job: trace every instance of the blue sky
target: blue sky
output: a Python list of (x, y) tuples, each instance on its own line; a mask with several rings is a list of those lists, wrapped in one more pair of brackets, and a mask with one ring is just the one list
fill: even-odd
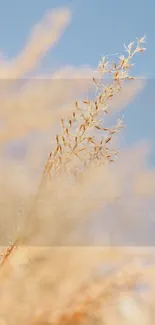
[(154, 62), (155, 54), (155, 45), (154, 40), (155, 22), (154, 18), (155, 8), (155, 4), (154, 0), (145, 1), (143, 0), (129, 1), (115, 0), (111, 1), (97, 0), (44, 0), (23, 1), (17, 0), (12, 1), (8, 0), (4, 1), (0, 0), (0, 45), (6, 56), (10, 58), (17, 54), (22, 48), (32, 28), (43, 16), (45, 12), (49, 9), (61, 6), (68, 6), (72, 11), (72, 21), (55, 49), (50, 52), (44, 60), (42, 68), (45, 69), (60, 65), (71, 64), (75, 65), (88, 64), (95, 68), (101, 55), (117, 53), (122, 53), (123, 47), (123, 42), (127, 44), (136, 38), (147, 34), (147, 52), (143, 55), (139, 55), (135, 60), (136, 65), (134, 70), (135, 74), (148, 77), (148, 84), (144, 92), (138, 95), (135, 101), (125, 112), (125, 117), (126, 129), (124, 132), (125, 143), (129, 144), (142, 139), (149, 139), (153, 145), (153, 151), (150, 162), (155, 164), (155, 136), (154, 123), (155, 119), (154, 104), (154, 86), (155, 66)]

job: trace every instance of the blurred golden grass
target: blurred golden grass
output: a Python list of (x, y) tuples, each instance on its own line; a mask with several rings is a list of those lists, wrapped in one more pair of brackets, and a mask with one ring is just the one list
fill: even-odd
[[(132, 324), (148, 324), (152, 323), (154, 309), (150, 302), (145, 304), (145, 310), (140, 291), (136, 299), (134, 289), (138, 285), (151, 282), (152, 292), (154, 288), (154, 266), (141, 264), (154, 256), (154, 248), (102, 247), (84, 244), (87, 236), (81, 232), (85, 222), (89, 221), (92, 214), (96, 214), (110, 203), (115, 203), (119, 196), (122, 199), (126, 184), (126, 177), (130, 176), (131, 190), (135, 202), (138, 195), (145, 197), (152, 195), (154, 188), (154, 171), (148, 171), (143, 164), (148, 147), (143, 146), (124, 153), (124, 160), (115, 165), (119, 152), (116, 147), (114, 136), (123, 128), (123, 120), (119, 119), (113, 127), (106, 126), (106, 116), (116, 109), (121, 109), (135, 97), (144, 86), (142, 80), (138, 83), (128, 74), (135, 54), (146, 50), (142, 47), (146, 37), (138, 38), (136, 44), (131, 43), (125, 49), (127, 54), (119, 57), (116, 62), (109, 62), (103, 57), (95, 73), (90, 67), (68, 67), (48, 76), (24, 80), (24, 86), (14, 91), (10, 87), (34, 70), (43, 56), (57, 41), (70, 20), (71, 14), (69, 10), (64, 8), (50, 12), (34, 30), (27, 45), (18, 57), (9, 62), (3, 61), (0, 70), (4, 93), (0, 96), (2, 108), (0, 114), (3, 125), (0, 131), (0, 140), (4, 148), (10, 141), (19, 140), (26, 141), (28, 148), (22, 163), (7, 158), (2, 149), (0, 170), (1, 212), (1, 246), (5, 246), (11, 238), (10, 246), (2, 248), (0, 279), (1, 286), (0, 301), (0, 324), (34, 324), (38, 325), (61, 324)], [(50, 153), (45, 165), (41, 181), (38, 186), (38, 170), (44, 158), (44, 141), (38, 144), (32, 141), (32, 130), (42, 135), (43, 130), (47, 132), (47, 142)], [(70, 103), (74, 98), (95, 87), (94, 99), (77, 100), (74, 105)], [(50, 126), (58, 130), (52, 144), (51, 140)], [(56, 124), (61, 116), (61, 128)], [(110, 84), (107, 84), (106, 76), (110, 76)], [(151, 184), (146, 186), (148, 178), (152, 180)], [(113, 268), (105, 273), (104, 267)], [(64, 83), (66, 76), (71, 79)], [(93, 77), (91, 85), (89, 75)], [(107, 232), (103, 233), (103, 242)], [(29, 148), (28, 135), (31, 143)], [(33, 151), (33, 158), (29, 157)]]

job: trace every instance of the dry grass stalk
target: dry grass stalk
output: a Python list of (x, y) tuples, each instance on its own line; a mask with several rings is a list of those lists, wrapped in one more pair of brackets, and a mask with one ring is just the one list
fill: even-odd
[[(111, 150), (108, 145), (112, 140), (113, 135), (120, 131), (123, 126), (123, 122), (120, 118), (116, 125), (111, 129), (104, 126), (104, 117), (108, 112), (108, 103), (114, 96), (120, 92), (125, 82), (136, 78), (129, 76), (128, 70), (134, 65), (131, 62), (135, 54), (142, 52), (146, 49), (140, 46), (145, 42), (145, 37), (138, 39), (134, 49), (134, 43), (130, 43), (126, 48), (127, 55), (118, 57), (118, 63), (109, 63), (104, 56), (98, 66), (99, 79), (92, 78), (96, 88), (95, 96), (93, 100), (85, 99), (82, 103), (75, 101), (75, 110), (73, 110), (72, 115), (69, 120), (61, 119), (62, 128), (62, 133), (56, 136), (56, 147), (52, 150), (46, 163), (43, 175), (43, 181), (53, 173), (55, 175), (63, 168), (67, 168), (68, 164), (71, 173), (81, 170), (92, 162), (96, 162), (101, 161), (103, 164), (105, 161), (112, 162), (118, 153), (116, 149)], [(113, 81), (110, 85), (104, 85), (104, 78), (109, 74)], [(96, 130), (100, 131), (99, 135), (97, 134)], [(70, 169), (70, 162), (72, 167)]]

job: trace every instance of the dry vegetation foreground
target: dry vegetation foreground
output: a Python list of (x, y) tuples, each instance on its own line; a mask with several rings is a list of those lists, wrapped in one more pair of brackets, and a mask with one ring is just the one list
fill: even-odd
[(56, 247), (52, 248), (42, 247), (19, 247), (7, 260), (1, 269), (0, 276), (1, 289), (0, 298), (0, 324), (7, 324), (95, 324), (107, 324), (111, 325), (114, 321), (118, 324), (152, 324), (154, 312), (155, 282), (154, 271), (155, 273), (155, 249), (143, 247), (139, 248), (122, 248), (118, 247), (114, 248), (90, 247)]

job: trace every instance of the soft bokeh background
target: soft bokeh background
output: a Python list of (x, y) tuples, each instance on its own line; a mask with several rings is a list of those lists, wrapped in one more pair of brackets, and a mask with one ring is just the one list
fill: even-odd
[[(147, 34), (147, 49), (146, 53), (135, 58), (134, 75), (138, 76), (138, 83), (133, 83), (132, 87), (127, 87), (119, 100), (113, 103), (114, 121), (117, 116), (118, 107), (123, 111), (126, 127), (120, 139), (121, 145), (125, 150), (117, 172), (120, 176), (118, 189), (122, 185), (123, 196), (118, 193), (117, 203), (107, 209), (106, 213), (101, 212), (103, 224), (109, 213), (117, 225), (112, 226), (120, 239), (123, 227), (128, 230), (126, 220), (132, 221), (129, 243), (136, 243), (132, 236), (137, 239), (137, 232), (140, 231), (140, 237), (148, 239), (148, 234), (143, 233), (153, 213), (153, 204), (148, 199), (148, 195), (152, 196), (155, 188), (154, 171), (145, 169), (154, 167), (155, 162), (154, 99), (154, 78), (155, 72), (154, 59), (155, 55), (154, 34), (154, 16), (155, 6), (154, 1), (132, 1), (128, 2), (120, 1), (89, 0), (65, 1), (37, 0), (22, 2), (18, 0), (12, 2), (8, 1), (0, 1), (0, 41), (2, 52), (0, 69), (1, 81), (1, 107), (0, 111), (1, 117), (1, 150), (2, 156), (7, 153), (7, 157), (35, 163), (35, 154), (40, 171), (53, 142), (52, 137), (56, 129), (55, 120), (49, 108), (55, 108), (56, 122), (71, 101), (82, 96), (84, 92), (88, 93), (90, 78), (102, 55), (109, 55), (109, 60), (113, 58), (112, 54), (122, 54), (123, 46), (136, 38)], [(66, 7), (71, 10), (63, 9), (54, 14), (54, 24), (50, 24), (50, 13), (48, 22), (42, 20), (48, 10), (58, 7)], [(11, 179), (9, 173), (4, 171), (7, 165), (2, 162), (1, 171), (3, 178), (2, 187), (8, 176), (8, 185)], [(12, 93), (9, 87), (5, 96), (8, 80), (10, 83), (16, 79), (17, 89)], [(96, 222), (93, 226), (94, 237), (100, 229), (102, 235), (103, 228)], [(19, 177), (19, 184), (18, 191), (23, 184), (24, 178)], [(33, 32), (34, 26), (40, 22), (39, 28)], [(14, 166), (8, 169), (15, 176)], [(35, 76), (35, 79), (25, 81), (27, 77)], [(132, 189), (129, 191), (129, 174)], [(18, 86), (24, 85), (22, 89), (18, 92)], [(46, 132), (46, 126), (50, 127), (50, 132)], [(128, 144), (132, 149), (126, 149)], [(135, 196), (140, 194), (140, 200)], [(148, 152), (150, 144), (152, 150)], [(62, 110), (57, 109), (64, 105)], [(7, 126), (7, 131), (2, 130)], [(127, 239), (126, 232), (123, 236)], [(47, 54), (43, 58), (41, 54)], [(120, 225), (116, 222), (120, 219)], [(138, 219), (144, 215), (143, 219)]]
[[(80, 312), (86, 304), (86, 321), (92, 324), (100, 323), (109, 324), (141, 324), (148, 325), (154, 323), (154, 266), (143, 248), (139, 250), (136, 246), (146, 246), (146, 252), (153, 256), (155, 252), (147, 245), (155, 245), (154, 231), (155, 191), (154, 97), (155, 53), (154, 35), (155, 23), (154, 18), (155, 6), (154, 1), (133, 0), (128, 1), (80, 0), (65, 1), (53, 0), (8, 0), (4, 1), (0, 0), (0, 44), (2, 52), (0, 63), (0, 244), (8, 247), (10, 239), (14, 243), (20, 233), (20, 246), (9, 255), (10, 250), (0, 250), (7, 253), (2, 255), (0, 262), (1, 267), (0, 324), (54, 324), (63, 322), (65, 314), (71, 317), (71, 323), (77, 323)], [(34, 200), (41, 174), (49, 152), (53, 145), (55, 132), (59, 129), (59, 120), (63, 115), (67, 116), (72, 108), (72, 101), (90, 93), (90, 79), (102, 55), (123, 54), (123, 43), (127, 43), (147, 34), (147, 52), (135, 57), (134, 75), (139, 76), (137, 81), (126, 85), (120, 95), (114, 98), (109, 107), (111, 123), (115, 123), (119, 113), (123, 113), (126, 127), (118, 139), (113, 141), (114, 146), (121, 146), (121, 152), (117, 164), (108, 165), (87, 169), (80, 179), (68, 185), (68, 176), (57, 180), (53, 179), (39, 203)], [(133, 250), (127, 249), (125, 245), (134, 246)], [(112, 245), (122, 245), (117, 250)], [(104, 245), (108, 245), (108, 249), (104, 249)]]

